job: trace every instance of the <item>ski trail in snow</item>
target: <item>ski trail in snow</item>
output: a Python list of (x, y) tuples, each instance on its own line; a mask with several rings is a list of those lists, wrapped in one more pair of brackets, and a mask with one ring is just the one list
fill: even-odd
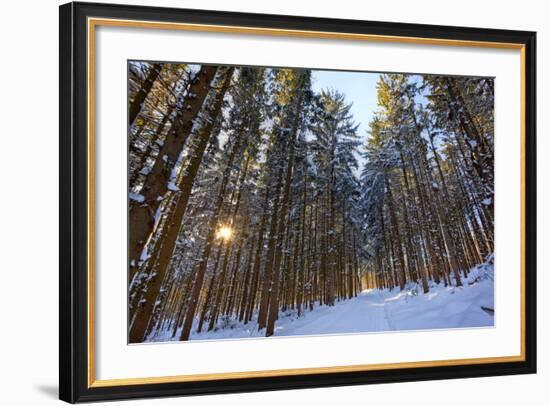
[(279, 336), (311, 334), (315, 331), (321, 331), (325, 334), (382, 331), (392, 330), (386, 318), (384, 300), (382, 296), (373, 292), (364, 291), (355, 298), (338, 302), (333, 306), (325, 306), (319, 307), (313, 312), (304, 314), (302, 317), (289, 322), (283, 322), (278, 326), (276, 325), (275, 335)]
[[(388, 307), (386, 303), (384, 302), (383, 308), (384, 310), (384, 317), (389, 327), (389, 330), (396, 330), (396, 328), (391, 320)], [(379, 297), (383, 298), (380, 292), (378, 292)]]

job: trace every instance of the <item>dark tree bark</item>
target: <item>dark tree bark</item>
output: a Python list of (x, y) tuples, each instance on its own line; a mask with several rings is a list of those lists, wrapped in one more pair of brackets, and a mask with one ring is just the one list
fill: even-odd
[(218, 68), (214, 66), (203, 66), (195, 78), (189, 89), (189, 93), (196, 95), (185, 102), (186, 107), (182, 110), (178, 110), (172, 129), (168, 133), (150, 172), (147, 176), (142, 187), (140, 201), (131, 200), (129, 211), (129, 252), (130, 274), (132, 278), (138, 268), (140, 256), (154, 228), (154, 217), (163, 197), (168, 190), (169, 179), (172, 171), (192, 129), (193, 121), (198, 115), (210, 89), (211, 82), (215, 75)]
[(295, 145), (299, 126), (301, 118), (302, 101), (303, 93), (300, 91), (296, 105), (295, 117), (292, 129), (291, 137), (289, 143), (289, 155), (282, 201), (277, 230), (277, 242), (275, 248), (275, 252), (273, 264), (273, 271), (269, 305), (269, 311), (266, 329), (266, 336), (273, 336), (275, 320), (278, 314), (279, 304), (279, 287), (280, 267), (282, 255), (282, 251), (283, 237), (285, 233), (285, 221), (286, 215), (289, 209), (288, 204), (290, 196), (290, 191), (294, 164), (295, 152)]
[(131, 126), (134, 122), (141, 110), (144, 102), (158, 77), (159, 77), (162, 68), (162, 64), (156, 63), (151, 66), (145, 79), (141, 87), (130, 104), (129, 109), (129, 125)]
[[(148, 282), (143, 304), (137, 311), (137, 315), (130, 330), (130, 342), (140, 342), (145, 338), (144, 336), (156, 298), (160, 290), (163, 278), (171, 258), (191, 193), (195, 178), (199, 169), (205, 150), (210, 138), (216, 118), (220, 113), (225, 94), (230, 84), (233, 71), (233, 67), (226, 70), (222, 87), (216, 93), (215, 99), (209, 111), (210, 118), (198, 132), (190, 159), (181, 178), (178, 183), (180, 191), (178, 195), (174, 212), (165, 238), (160, 248), (158, 264), (153, 264), (156, 273)], [(191, 300), (194, 315), (198, 293), (193, 290)], [(188, 336), (191, 325), (183, 324)], [(200, 278), (201, 286), (204, 275), (204, 269)]]

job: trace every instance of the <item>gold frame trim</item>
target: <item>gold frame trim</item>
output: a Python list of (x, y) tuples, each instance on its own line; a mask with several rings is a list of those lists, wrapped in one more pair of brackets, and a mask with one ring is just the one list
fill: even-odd
[[(170, 383), (265, 377), (272, 377), (384, 370), (403, 368), (414, 368), (514, 362), (526, 361), (525, 288), (525, 191), (526, 95), (525, 81), (526, 49), (524, 44), (411, 37), (300, 30), (201, 24), (175, 23), (99, 18), (88, 18), (87, 24), (88, 64), (88, 129), (88, 267), (87, 273), (88, 293), (88, 388), (112, 387), (117, 386)], [(95, 380), (94, 301), (94, 265), (94, 228), (95, 152), (94, 147), (95, 121), (95, 31), (96, 26), (124, 27), (203, 32), (211, 32), (252, 35), (347, 40), (439, 46), (452, 46), (520, 50), (521, 113), (520, 120), (521, 207), (520, 288), (520, 355), (511, 356), (407, 362), (324, 367), (199, 374), (153, 377)]]

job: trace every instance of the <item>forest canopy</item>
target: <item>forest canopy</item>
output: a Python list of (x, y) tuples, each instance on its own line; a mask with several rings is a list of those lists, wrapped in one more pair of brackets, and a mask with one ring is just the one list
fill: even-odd
[(186, 341), (194, 334), (223, 328), (233, 321), (250, 326), (264, 336), (276, 335), (276, 323), (287, 311), (299, 318), (318, 307), (353, 299), (365, 289), (400, 291), (414, 286), (420, 296), (436, 286), (461, 286), (473, 268), (487, 261), (494, 249), (493, 211), (494, 203), (494, 83), (493, 78), (398, 74), (376, 74), (376, 109), (365, 124), (357, 121), (344, 89), (313, 87), (317, 71), (305, 69), (224, 66), (171, 63), (129, 62), (128, 69), (129, 156), (128, 160), (129, 242), (128, 330), (130, 343), (171, 339)]

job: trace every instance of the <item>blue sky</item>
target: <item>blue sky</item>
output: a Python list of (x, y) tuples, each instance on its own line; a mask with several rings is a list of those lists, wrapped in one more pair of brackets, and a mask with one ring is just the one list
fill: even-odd
[[(345, 95), (346, 101), (352, 103), (351, 111), (357, 124), (359, 124), (358, 133), (362, 141), (361, 151), (368, 134), (367, 133), (368, 125), (377, 109), (377, 97), (376, 84), (379, 78), (380, 74), (376, 73), (362, 72), (328, 71), (312, 70), (313, 88), (314, 92), (319, 92), (323, 89), (332, 88), (339, 91)], [(359, 173), (363, 165), (363, 159), (358, 155), (359, 167)]]
[(357, 124), (359, 124), (358, 135), (362, 138), (367, 136), (366, 132), (368, 128), (368, 124), (371, 120), (377, 108), (377, 99), (376, 84), (379, 78), (380, 74), (376, 73), (362, 72), (324, 71), (314, 70), (312, 73), (314, 91), (319, 92), (323, 89), (332, 88), (339, 91), (345, 95), (347, 102), (353, 103), (351, 111)]

